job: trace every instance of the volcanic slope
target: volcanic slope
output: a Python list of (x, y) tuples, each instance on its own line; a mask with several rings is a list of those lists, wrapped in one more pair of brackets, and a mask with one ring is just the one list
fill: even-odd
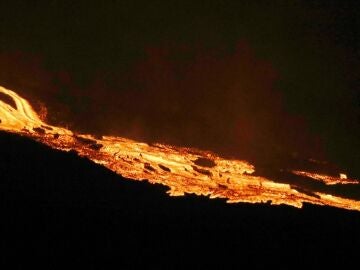
[(212, 200), (199, 196), (170, 197), (166, 195), (164, 186), (128, 180), (103, 167), (78, 156), (75, 152), (66, 152), (55, 150), (22, 136), (0, 132), (0, 182), (2, 223), (4, 227), (2, 243), (5, 248), (2, 254), (3, 261), (17, 267), (44, 264), (48, 266), (70, 263), (80, 266), (103, 267), (108, 263), (131, 267), (139, 264), (164, 268), (171, 266), (193, 267), (234, 265), (256, 265), (281, 264), (288, 260), (312, 263), (323, 260), (330, 262), (348, 262), (355, 259), (360, 241), (358, 230), (360, 223), (360, 213), (328, 207), (322, 207), (305, 204), (302, 209), (285, 206), (272, 206), (265, 204), (226, 204), (223, 200), (217, 199)]

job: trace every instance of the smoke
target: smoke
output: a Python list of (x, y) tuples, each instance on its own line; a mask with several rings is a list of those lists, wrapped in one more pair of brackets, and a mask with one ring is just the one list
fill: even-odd
[(18, 52), (0, 54), (0, 76), (1, 84), (14, 89), (31, 100), (40, 109), (43, 102), (48, 108), (48, 121), (53, 124), (65, 125), (80, 132), (111, 135), (118, 135), (149, 142), (160, 142), (184, 146), (196, 147), (215, 151), (223, 155), (237, 157), (254, 157), (260, 155), (268, 158), (297, 153), (307, 156), (313, 156), (321, 152), (319, 140), (308, 131), (305, 121), (301, 117), (292, 115), (285, 110), (281, 92), (274, 86), (281, 77), (270, 63), (258, 57), (245, 41), (241, 41), (231, 50), (223, 48), (210, 48), (198, 45), (167, 45), (148, 47), (144, 57), (134, 62), (127, 72), (118, 72), (114, 70), (94, 70), (93, 79), (84, 85), (77, 83), (70, 71), (52, 70), (46, 67), (46, 61), (39, 57)]

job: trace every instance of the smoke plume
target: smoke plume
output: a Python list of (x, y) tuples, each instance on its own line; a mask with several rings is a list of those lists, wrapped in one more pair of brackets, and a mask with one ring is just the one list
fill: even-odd
[(220, 154), (235, 157), (254, 157), (260, 155), (270, 158), (277, 156), (294, 154), (313, 155), (321, 152), (319, 140), (309, 133), (305, 121), (299, 116), (291, 115), (285, 110), (280, 89), (276, 88), (275, 83), (281, 77), (269, 62), (258, 57), (245, 41), (241, 41), (232, 50), (221, 48), (208, 48), (198, 45), (165, 45), (146, 48), (144, 56), (133, 63), (125, 73), (114, 70), (98, 70), (94, 67), (93, 78), (84, 84), (77, 83), (70, 71), (46, 68), (46, 59), (21, 52), (4, 53), (0, 54), (0, 78), (3, 85), (11, 87), (32, 101), (40, 111), (45, 103), (48, 110), (47, 119), (50, 123), (68, 126), (80, 132), (93, 133), (100, 135), (118, 135), (148, 142), (156, 142), (195, 147), (216, 151)]

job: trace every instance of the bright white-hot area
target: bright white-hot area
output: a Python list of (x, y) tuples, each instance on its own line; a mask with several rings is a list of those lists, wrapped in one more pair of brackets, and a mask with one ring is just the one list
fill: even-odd
[[(256, 167), (247, 161), (226, 159), (219, 156), (214, 153), (190, 148), (184, 148), (160, 144), (148, 144), (114, 136), (104, 136), (100, 138), (87, 134), (78, 134), (62, 127), (49, 125), (42, 120), (29, 102), (13, 91), (0, 86), (0, 92), (13, 100), (16, 107), (0, 99), (0, 130), (28, 137), (56, 149), (66, 151), (75, 150), (79, 156), (85, 157), (96, 163), (100, 164), (122, 176), (130, 179), (165, 185), (169, 188), (168, 192), (169, 196), (183, 196), (187, 194), (193, 194), (207, 196), (211, 198), (223, 198), (229, 203), (270, 203), (275, 205), (284, 204), (300, 208), (306, 203), (331, 206), (341, 208), (360, 211), (360, 201), (315, 191), (311, 193), (297, 189), (292, 185), (278, 182), (274, 179), (270, 179), (255, 175)], [(345, 172), (339, 172), (338, 176), (328, 175), (311, 171), (300, 171), (296, 170), (288, 173), (313, 181), (319, 181), (326, 185), (360, 184), (358, 180), (348, 178)]]

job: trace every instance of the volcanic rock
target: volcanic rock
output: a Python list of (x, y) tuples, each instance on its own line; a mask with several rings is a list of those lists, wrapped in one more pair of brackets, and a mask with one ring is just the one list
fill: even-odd
[(200, 157), (194, 161), (194, 164), (199, 166), (212, 168), (212, 167), (216, 166), (216, 164), (213, 160), (205, 158)]

